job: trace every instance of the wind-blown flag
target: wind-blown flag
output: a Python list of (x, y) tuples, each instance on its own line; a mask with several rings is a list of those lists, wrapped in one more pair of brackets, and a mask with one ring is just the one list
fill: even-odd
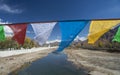
[(89, 45), (90, 44), (94, 44), (102, 35), (108, 31), (113, 27), (119, 24), (120, 22), (120, 20), (99, 20), (97, 21), (92, 21), (90, 26), (88, 40)]
[(46, 42), (50, 35), (56, 23), (57, 22), (51, 22), (49, 23), (33, 23), (31, 24), (32, 26), (36, 36), (34, 38), (36, 41), (37, 43), (38, 41), (39, 45), (42, 45)]
[(5, 36), (4, 29), (2, 25), (0, 25), (0, 41), (4, 41), (5, 40)]
[(115, 41), (120, 42), (120, 27), (119, 27), (116, 34), (113, 39), (112, 41)]
[(58, 49), (57, 48), (56, 52), (60, 52), (61, 51), (65, 48), (69, 46), (70, 44), (74, 39), (80, 32), (85, 26), (86, 24), (87, 26), (88, 21), (78, 21), (74, 22), (59, 22), (60, 30), (61, 28), (62, 37), (61, 42)]
[(13, 30), (14, 34), (13, 39), (17, 41), (19, 44), (23, 45), (24, 43), (26, 32), (27, 26), (26, 22), (25, 24), (15, 24), (7, 25)]

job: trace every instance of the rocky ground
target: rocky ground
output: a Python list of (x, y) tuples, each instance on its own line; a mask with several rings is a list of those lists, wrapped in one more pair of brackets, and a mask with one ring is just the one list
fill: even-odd
[(81, 67), (86, 69), (87, 70), (88, 70), (90, 75), (120, 75), (120, 53), (113, 53), (98, 51), (94, 50), (80, 49), (69, 49), (65, 50), (65, 51), (68, 56), (68, 60), (73, 62), (78, 68), (80, 67), (81, 69)]
[(34, 61), (43, 57), (47, 56), (48, 54), (49, 53), (53, 51), (54, 49), (55, 51), (55, 48), (51, 48), (49, 49), (48, 49), (37, 51), (30, 53), (26, 53), (17, 55), (13, 55), (8, 57), (0, 57), (0, 75), (7, 75), (12, 72), (22, 67), (23, 65), (28, 64), (29, 64)]

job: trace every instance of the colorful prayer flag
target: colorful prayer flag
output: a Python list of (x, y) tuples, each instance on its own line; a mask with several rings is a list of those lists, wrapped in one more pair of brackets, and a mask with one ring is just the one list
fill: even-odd
[(19, 44), (23, 45), (24, 43), (25, 38), (26, 34), (27, 24), (10, 24), (12, 25), (7, 25), (13, 30), (14, 34), (13, 39), (17, 41)]
[(4, 41), (5, 40), (5, 36), (4, 29), (2, 25), (0, 25), (0, 41)]
[(61, 42), (58, 49), (57, 48), (56, 52), (60, 52), (61, 51), (65, 48), (69, 46), (70, 44), (74, 39), (81, 31), (85, 26), (86, 24), (87, 26), (88, 21), (78, 21), (74, 22), (59, 22), (59, 24), (61, 31), (62, 37)]
[(97, 21), (92, 21), (90, 25), (89, 33), (88, 38), (88, 43), (90, 44), (94, 44), (102, 35), (108, 31), (113, 27), (119, 24), (120, 22), (120, 20), (95, 20)]
[(31, 24), (35, 33), (36, 36), (34, 38), (36, 41), (37, 43), (38, 41), (39, 45), (42, 45), (46, 42), (50, 35), (53, 29), (56, 24), (56, 22), (52, 22), (48, 23), (33, 23)]
[(116, 34), (113, 39), (112, 41), (115, 41), (120, 42), (120, 27), (119, 27)]

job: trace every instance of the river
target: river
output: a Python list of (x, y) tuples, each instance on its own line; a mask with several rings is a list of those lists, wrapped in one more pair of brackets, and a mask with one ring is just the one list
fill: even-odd
[(74, 66), (71, 62), (67, 61), (67, 55), (63, 53), (58, 54), (50, 53), (51, 54), (47, 54), (49, 55), (45, 57), (34, 62), (30, 65), (26, 67), (21, 69), (15, 73), (8, 74), (11, 75), (87, 75), (86, 71), (83, 69), (79, 69)]

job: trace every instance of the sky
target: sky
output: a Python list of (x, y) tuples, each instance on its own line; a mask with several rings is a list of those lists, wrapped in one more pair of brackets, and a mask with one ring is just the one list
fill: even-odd
[[(83, 20), (100, 19), (105, 19), (116, 18), (120, 18), (120, 0), (0, 0), (0, 21), (11, 23), (15, 23), (30, 22), (52, 21), (70, 20)], [(56, 38), (61, 38), (55, 33), (59, 32), (57, 33), (60, 34), (60, 30), (58, 25), (56, 25), (52, 33), (52, 35), (54, 35), (56, 34), (56, 36), (49, 39)], [(29, 31), (30, 30), (32, 30), (31, 26), (29, 25), (28, 29), (28, 36), (34, 36), (34, 34), (34, 33)], [(88, 25), (81, 35), (86, 35), (88, 31), (89, 25)], [(29, 35), (31, 32), (33, 35)]]

